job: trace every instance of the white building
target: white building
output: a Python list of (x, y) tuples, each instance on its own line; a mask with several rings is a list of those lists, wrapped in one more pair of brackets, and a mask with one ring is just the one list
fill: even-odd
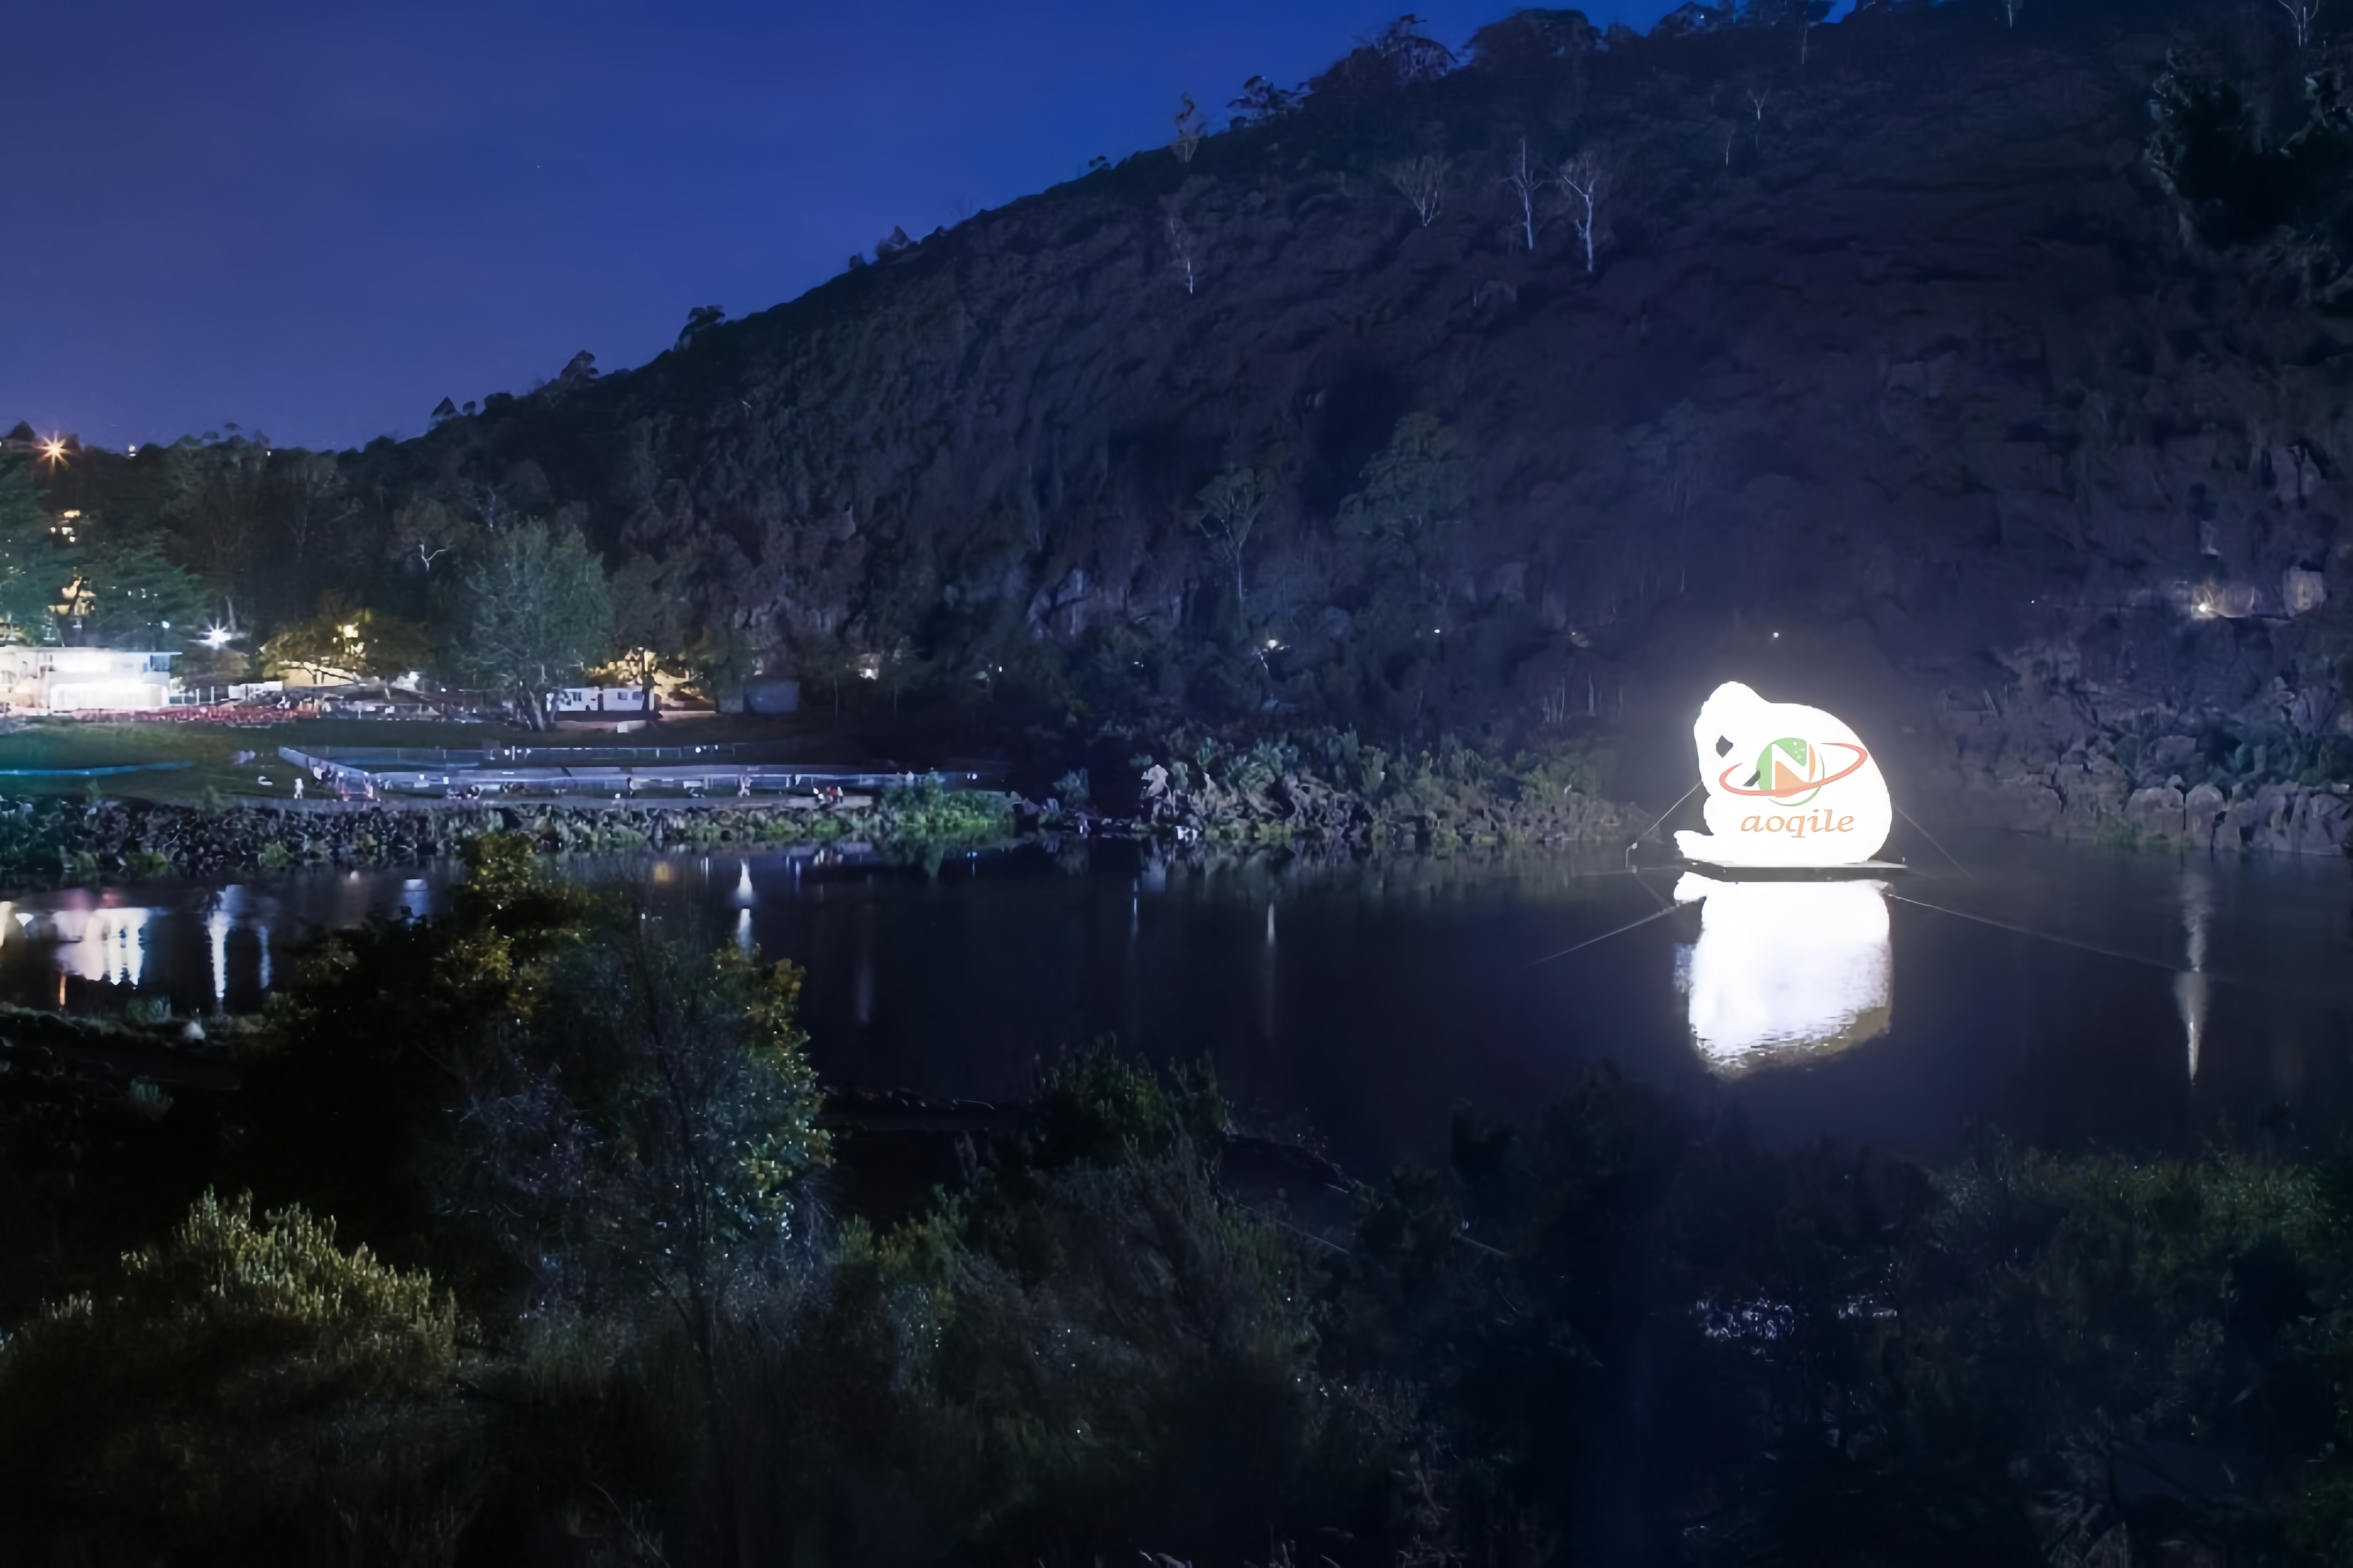
[(630, 686), (556, 689), (551, 695), (550, 707), (554, 713), (566, 714), (599, 712), (644, 714), (647, 710), (646, 696), (642, 687)]
[(171, 692), (170, 661), (178, 655), (162, 651), (21, 646), (0, 647), (0, 702), (12, 711), (60, 712), (87, 709), (132, 710), (161, 709), (169, 706)]

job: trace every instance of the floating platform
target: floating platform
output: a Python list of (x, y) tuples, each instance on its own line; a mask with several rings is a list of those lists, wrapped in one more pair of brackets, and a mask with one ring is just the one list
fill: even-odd
[(1681, 857), (1658, 868), (1694, 872), (1724, 881), (1838, 881), (1883, 879), (1905, 875), (1913, 868), (1902, 862), (1876, 860), (1814, 867), (1726, 865)]

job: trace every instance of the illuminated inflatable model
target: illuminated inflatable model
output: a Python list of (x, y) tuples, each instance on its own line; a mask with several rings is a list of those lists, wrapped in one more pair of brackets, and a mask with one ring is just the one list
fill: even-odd
[(1721, 868), (1799, 869), (1856, 867), (1872, 861), (1892, 830), (1893, 805), (1880, 770), (1852, 728), (1820, 709), (1767, 701), (1744, 684), (1730, 682), (1717, 689), (1702, 707), (1693, 731), (1706, 798), (1704, 813), (1707, 832), (1680, 831), (1674, 835), (1679, 850), (1690, 860)]

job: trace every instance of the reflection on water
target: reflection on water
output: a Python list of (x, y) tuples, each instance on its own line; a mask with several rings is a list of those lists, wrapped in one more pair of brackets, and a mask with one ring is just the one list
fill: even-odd
[[(2175, 1150), (2285, 1105), (2306, 1129), (2353, 1127), (2353, 888), (2343, 862), (2182, 859), (1965, 835), (1947, 843), (1970, 868), (1917, 868), (1901, 885), (1673, 880), (1630, 874), (1621, 851), (1353, 857), (1092, 844), (902, 863), (839, 850), (572, 859), (565, 874), (630, 881), (681, 934), (791, 960), (807, 971), (801, 1001), (818, 1073), (842, 1087), (995, 1100), (1028, 1093), (1039, 1058), (1107, 1035), (1155, 1063), (1210, 1058), (1237, 1104), (1317, 1131), (1344, 1163), (1373, 1170), (1441, 1145), (1457, 1102), (1532, 1114), (1603, 1062), (1662, 1085), (1714, 1074), (1760, 1138), (1806, 1140), (1828, 1133), (1938, 1158), (1972, 1118), (2029, 1139)], [(179, 883), (25, 896), (0, 907), (0, 998), (115, 1013), (135, 994), (185, 1014), (257, 1009), (307, 932), (399, 911), (438, 912), (454, 867), (424, 874), (293, 873), (214, 887)]]
[(1703, 903), (1697, 942), (1677, 949), (1675, 979), (1684, 997), (1693, 1041), (1712, 1068), (1736, 1074), (1769, 1061), (1830, 1054), (1884, 1034), (1892, 1023), (1893, 959), (1885, 883), (1874, 880), (1812, 881), (1725, 881), (1687, 873), (1672, 892), (1677, 904)]
[(2185, 868), (2181, 881), (2181, 910), (2187, 942), (2188, 967), (2174, 977), (2174, 995), (2186, 1034), (2189, 1074), (2193, 1082), (2198, 1075), (2211, 1002), (2211, 984), (2207, 970), (2210, 930), (2214, 912), (2214, 895), (2211, 875), (2205, 867), (2193, 863)]

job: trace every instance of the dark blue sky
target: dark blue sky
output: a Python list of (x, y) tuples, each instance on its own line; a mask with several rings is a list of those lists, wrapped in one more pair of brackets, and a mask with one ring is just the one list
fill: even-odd
[[(672, 342), (691, 306), (717, 302), (736, 317), (821, 283), (897, 224), (917, 236), (950, 220), (960, 200), (991, 207), (1073, 175), (1089, 157), (1163, 143), (1180, 91), (1219, 107), (1254, 72), (1289, 83), (1315, 73), (1398, 13), (1398, 0), (1188, 0), (1155, 4), (1046, 0), (996, 6), (894, 0), (817, 5), (744, 0), (362, 5), (333, 0), (79, 0), (12, 8), (0, 140), (13, 184), (0, 237), (0, 429), (20, 417), (114, 448), (240, 424), (286, 444), (344, 446), (420, 431), (437, 400), (523, 389), (586, 347), (607, 370), (641, 363)], [(1513, 5), (1422, 0), (1435, 34), (1453, 45)], [(1616, 0), (1588, 14), (1645, 27), (1674, 0)]]

